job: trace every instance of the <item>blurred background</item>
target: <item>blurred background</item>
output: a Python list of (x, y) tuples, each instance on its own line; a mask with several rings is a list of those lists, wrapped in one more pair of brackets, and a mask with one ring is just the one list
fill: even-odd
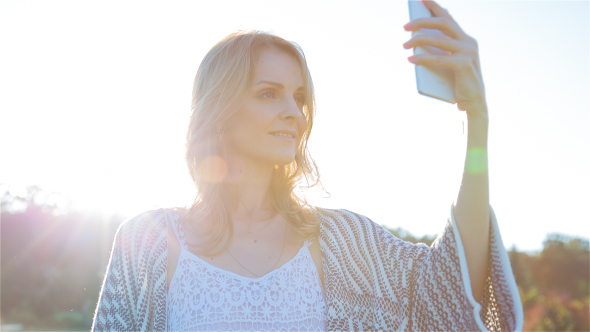
[[(184, 139), (189, 118), (192, 83), (202, 57), (218, 41), (235, 30), (259, 29), (299, 43), (306, 54), (317, 94), (317, 115), (309, 145), (331, 197), (316, 191), (306, 193), (313, 204), (329, 208), (345, 208), (365, 215), (405, 240), (429, 244), (442, 229), (460, 187), (466, 144), (463, 126), (466, 116), (453, 105), (417, 94), (413, 65), (405, 59), (413, 52), (401, 47), (412, 35), (402, 28), (409, 20), (407, 1), (141, 1), (30, 1), (0, 0), (0, 138), (1, 251), (0, 330), (89, 330), (116, 229), (121, 222), (148, 209), (189, 205), (196, 195), (184, 162)], [(590, 219), (587, 209), (590, 198), (589, 15), (589, 1), (440, 1), (467, 34), (478, 40), (490, 120), (488, 152), (491, 204), (494, 208), (525, 309), (525, 330), (589, 330), (589, 251)]]

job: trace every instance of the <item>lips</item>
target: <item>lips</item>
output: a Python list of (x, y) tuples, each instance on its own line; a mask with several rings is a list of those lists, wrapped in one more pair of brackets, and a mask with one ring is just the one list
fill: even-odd
[(278, 131), (275, 131), (268, 133), (274, 136), (285, 137), (291, 138), (294, 139), (297, 137), (297, 133), (293, 131), (287, 130), (282, 130)]
[(271, 135), (278, 136), (293, 138), (295, 138), (292, 135), (283, 133), (270, 133)]

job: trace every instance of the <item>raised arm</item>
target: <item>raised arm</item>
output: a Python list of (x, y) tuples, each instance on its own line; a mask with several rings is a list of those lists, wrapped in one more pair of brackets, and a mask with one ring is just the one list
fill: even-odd
[(489, 255), (489, 225), (490, 221), (487, 149), (488, 125), (489, 118), (479, 58), (477, 41), (465, 33), (447, 10), (439, 6), (435, 1), (422, 1), (432, 13), (432, 17), (415, 19), (403, 27), (407, 30), (415, 31), (421, 28), (438, 29), (445, 35), (439, 36), (416, 34), (403, 46), (407, 48), (428, 45), (447, 50), (450, 55), (439, 55), (419, 54), (409, 58), (413, 64), (451, 69), (455, 75), (455, 96), (458, 108), (467, 113), (468, 123), (468, 138), (464, 172), (458, 197), (454, 205), (454, 213), (465, 251), (472, 289), (475, 300), (480, 302), (483, 296), (485, 283), (487, 276), (487, 266)]
[(468, 133), (467, 150), (462, 181), (458, 196), (453, 208), (456, 222), (463, 244), (469, 273), (473, 296), (476, 301), (481, 303), (484, 291), (489, 257), (489, 225), (490, 221), (488, 168), (487, 153), (487, 144), (488, 124), (486, 119), (468, 119)]

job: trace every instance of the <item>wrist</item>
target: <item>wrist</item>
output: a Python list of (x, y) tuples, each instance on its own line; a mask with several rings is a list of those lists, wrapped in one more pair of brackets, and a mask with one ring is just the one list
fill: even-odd
[(468, 128), (474, 128), (479, 131), (485, 129), (483, 128), (487, 129), (489, 126), (489, 118), (486, 116), (472, 116), (467, 118), (467, 124)]
[(467, 142), (467, 149), (476, 148), (480, 148), (487, 151), (488, 141), (488, 127), (483, 125), (482, 126), (474, 124), (468, 125)]
[(472, 116), (468, 118), (467, 129), (467, 143), (468, 147), (479, 147), (487, 149), (488, 136), (489, 126), (489, 119), (485, 116)]
[(473, 124), (486, 125), (489, 123), (489, 118), (487, 106), (485, 103), (483, 103), (476, 106), (475, 106), (471, 109), (466, 111), (467, 115), (467, 119), (469, 124)]

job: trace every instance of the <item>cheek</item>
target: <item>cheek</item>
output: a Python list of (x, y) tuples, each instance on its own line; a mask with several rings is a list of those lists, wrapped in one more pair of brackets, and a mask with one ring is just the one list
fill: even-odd
[(305, 117), (301, 117), (297, 123), (297, 128), (299, 133), (303, 134), (307, 128), (307, 123), (308, 123)]
[(269, 116), (265, 110), (258, 107), (244, 107), (232, 116), (230, 127), (231, 135), (235, 144), (240, 146), (247, 145), (259, 145), (264, 138), (271, 123), (272, 125), (272, 117)]

